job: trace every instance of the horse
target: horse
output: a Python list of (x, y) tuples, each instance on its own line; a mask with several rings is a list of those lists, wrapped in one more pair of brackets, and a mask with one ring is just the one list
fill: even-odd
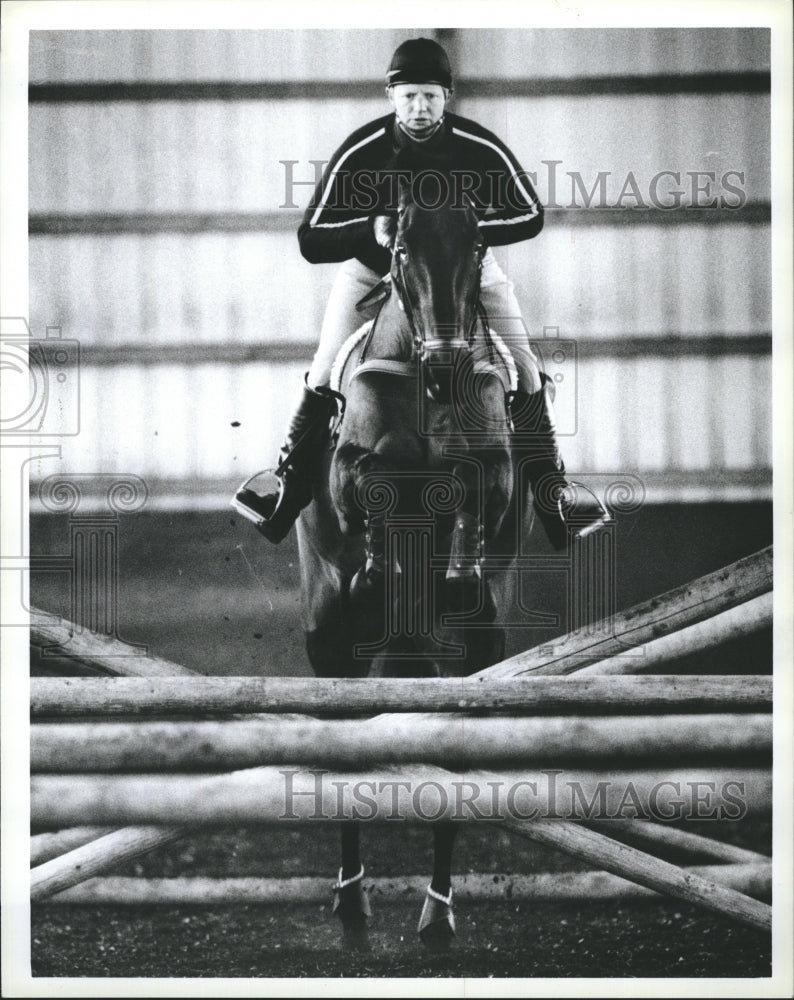
[[(362, 326), (341, 351), (332, 373), (332, 388), (345, 405), (315, 488), (314, 500), (301, 514), (297, 526), (306, 649), (314, 672), (321, 677), (466, 676), (504, 657), (505, 631), (499, 621), (511, 598), (511, 560), (531, 528), (532, 511), (518, 496), (509, 411), (509, 392), (515, 388), (515, 364), (485, 316), (479, 297), (484, 246), (471, 202), (424, 207), (414, 202), (408, 185), (401, 183), (389, 275), (365, 298), (381, 302), (375, 319)], [(455, 933), (450, 884), (454, 823), (435, 822), (433, 874), (419, 924), (420, 939), (431, 948), (447, 947)], [(369, 903), (362, 889), (358, 825), (342, 822), (342, 859), (334, 906), (349, 945), (365, 944)]]

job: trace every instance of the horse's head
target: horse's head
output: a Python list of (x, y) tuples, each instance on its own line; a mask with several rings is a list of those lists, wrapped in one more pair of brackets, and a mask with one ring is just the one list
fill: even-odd
[(401, 187), (391, 272), (393, 284), (410, 325), (416, 348), (427, 375), (428, 392), (436, 401), (445, 403), (451, 400), (454, 373), (470, 356), (476, 321), (482, 260), (484, 249), (472, 203), (467, 197), (458, 205), (448, 200), (432, 207), (419, 204), (412, 196), (410, 187), (403, 182)]

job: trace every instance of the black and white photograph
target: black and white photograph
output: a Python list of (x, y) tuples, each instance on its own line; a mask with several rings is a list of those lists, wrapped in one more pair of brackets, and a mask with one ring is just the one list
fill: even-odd
[(2, 413), (3, 995), (12, 996), (524, 995), (575, 996), (792, 995), (792, 14), (788, 3), (491, 4), (24, 2), (2, 6)]

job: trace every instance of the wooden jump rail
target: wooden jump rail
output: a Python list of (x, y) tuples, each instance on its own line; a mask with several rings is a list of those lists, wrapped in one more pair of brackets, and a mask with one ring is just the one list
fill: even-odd
[(179, 715), (210, 713), (322, 713), (435, 712), (520, 712), (524, 715), (590, 711), (650, 712), (769, 711), (772, 706), (772, 678), (767, 676), (691, 676), (671, 675), (582, 677), (578, 674), (567, 677), (469, 678), (341, 679), (262, 677), (123, 677), (31, 678), (31, 717)]
[(650, 671), (694, 653), (704, 651), (735, 639), (744, 638), (772, 625), (773, 617), (773, 593), (767, 593), (675, 632), (658, 637), (642, 646), (642, 659), (638, 662), (632, 662), (632, 657), (625, 654), (618, 654), (577, 669), (578, 675), (616, 675)]
[(363, 768), (420, 761), (447, 767), (485, 767), (508, 761), (514, 766), (603, 758), (689, 757), (709, 755), (772, 754), (772, 714), (703, 714), (527, 717), (515, 716), (489, 717), (387, 714), (364, 720), (299, 720), (277, 716), (247, 720), (183, 722), (178, 721), (37, 723), (31, 730), (30, 770), (38, 772), (193, 770), (237, 769), (275, 764)]
[[(31, 822), (40, 826), (61, 828), (87, 822), (103, 825), (123, 823), (184, 825), (203, 827), (306, 821), (354, 819), (386, 821), (390, 818), (419, 823), (440, 820), (474, 821), (483, 818), (503, 822), (502, 812), (560, 818), (590, 818), (592, 801), (605, 816), (620, 818), (628, 800), (647, 815), (663, 818), (738, 819), (745, 815), (767, 814), (771, 809), (771, 773), (768, 767), (606, 768), (528, 769), (456, 773), (434, 765), (416, 764), (345, 771), (281, 764), (216, 774), (103, 774), (33, 775), (31, 783)], [(702, 789), (702, 804), (696, 807), (690, 789)], [(505, 798), (514, 788), (515, 808), (505, 804)], [(395, 790), (400, 786), (414, 791), (401, 794), (395, 804)], [(689, 794), (692, 803), (676, 805)], [(494, 796), (500, 798), (495, 811)]]
[[(746, 616), (747, 634), (767, 626), (771, 620), (765, 609), (769, 608), (769, 599), (760, 605), (751, 603), (771, 593), (773, 585), (773, 551), (772, 546), (659, 596), (618, 613), (608, 620), (582, 628), (552, 642), (520, 653), (473, 676), (502, 677), (532, 674), (564, 675), (635, 650), (637, 655), (635, 671), (642, 670), (642, 656), (654, 656), (653, 643), (736, 608), (743, 607), (745, 611), (737, 612), (739, 621)], [(686, 655), (712, 647), (737, 635), (735, 618), (721, 618), (722, 629), (706, 627), (686, 632), (687, 644), (675, 650), (676, 655)], [(669, 658), (671, 649), (661, 646)]]
[(39, 866), (46, 862), (63, 855), (113, 832), (113, 827), (79, 826), (52, 832), (45, 832), (33, 835), (30, 842), (30, 862), (31, 868)]
[(31, 606), (30, 644), (46, 654), (67, 659), (76, 665), (98, 673), (119, 676), (157, 677), (196, 676), (196, 672), (184, 666), (152, 656), (131, 655), (128, 647), (112, 637), (86, 631), (68, 620), (53, 615)]
[[(433, 711), (531, 711), (544, 701), (541, 687), (504, 687), (491, 696), (487, 691), (503, 678), (528, 674), (543, 683), (543, 674), (635, 672), (768, 626), (771, 620), (772, 550), (768, 549), (644, 604), (490, 668), (448, 690), (434, 686)], [(34, 822), (48, 825), (126, 823), (159, 825), (115, 831), (33, 869), (33, 898), (41, 899), (102, 872), (161, 838), (172, 839), (194, 826), (283, 821), (284, 763), (215, 775), (35, 775), (32, 782), (31, 815)], [(708, 719), (688, 713), (721, 709), (720, 751), (725, 751), (724, 734), (747, 727), (753, 736), (734, 742), (737, 753), (756, 752), (770, 745), (769, 718), (756, 713), (769, 707), (771, 692), (767, 678), (710, 679), (717, 684), (697, 695), (688, 678), (675, 678), (676, 694), (663, 694), (663, 678), (591, 677), (562, 682), (578, 690), (546, 687), (560, 713), (578, 711), (678, 711), (676, 723), (666, 727), (664, 718), (567, 716), (557, 721), (546, 745), (550, 758), (566, 747), (562, 727), (575, 730), (581, 752), (635, 753), (642, 724), (655, 726), (654, 737), (669, 753), (710, 751), (695, 729)], [(184, 711), (260, 712), (269, 687), (248, 679), (189, 678), (197, 692), (189, 698), (178, 676), (192, 671), (151, 658), (123, 657), (103, 639), (98, 647), (64, 621), (34, 628), (32, 642), (51, 646), (60, 637), (64, 651), (93, 670), (158, 676), (161, 680), (119, 686), (119, 700), (113, 700), (113, 682), (37, 681), (32, 690), (36, 717), (57, 709), (60, 686), (71, 712), (89, 711), (110, 715), (172, 710), (178, 702)], [(664, 892), (764, 930), (771, 926), (771, 907), (709, 877), (684, 870), (559, 815), (546, 819), (542, 809), (554, 808), (547, 797), (535, 819), (508, 814), (501, 821), (516, 834), (556, 848), (649, 889)], [(479, 731), (478, 753), (469, 766), (488, 764), (489, 737), (507, 721), (466, 716), (467, 740), (460, 739), (461, 720), (416, 716), (417, 708), (429, 708), (430, 689), (400, 682), (402, 692), (412, 691), (409, 713), (395, 711), (396, 691), (384, 690), (379, 703), (364, 684), (346, 681), (324, 686), (334, 692), (323, 710), (338, 711), (340, 690), (356, 690), (356, 711), (388, 710), (390, 714), (366, 721), (290, 719), (307, 740), (336, 733), (334, 753), (357, 757), (346, 745), (342, 728), (358, 727), (356, 736), (368, 733), (373, 753), (387, 729), (400, 728), (406, 739), (418, 720), (427, 723), (405, 755), (427, 754), (439, 741), (439, 727), (446, 727), (445, 754), (460, 754)], [(37, 723), (35, 758), (46, 767), (88, 765), (91, 755), (80, 755), (79, 736), (100, 735), (104, 725), (106, 766), (145, 766), (148, 740), (169, 734), (139, 727), (165, 726), (181, 749), (172, 756), (173, 766), (184, 766), (188, 747), (196, 750), (208, 731), (197, 721), (175, 730), (176, 723)], [(715, 809), (736, 808), (736, 795), (727, 795), (727, 783), (739, 783), (747, 812), (767, 811), (771, 804), (771, 773), (767, 767), (677, 768), (658, 771), (561, 771), (591, 803), (605, 781), (609, 809), (629, 785), (646, 803), (658, 783), (716, 783)], [(232, 767), (231, 743), (252, 732), (271, 741), (269, 752), (293, 765), (276, 733), (284, 721), (274, 717), (217, 722), (221, 736), (209, 745), (218, 767)], [(394, 767), (394, 755), (386, 754), (392, 768), (328, 775), (328, 781), (428, 782), (448, 795), (461, 780), (441, 766)], [(546, 772), (528, 772), (525, 761), (522, 770), (466, 772), (467, 782), (539, 783)], [(321, 711), (322, 701), (289, 702), (299, 691), (283, 680), (277, 710)], [(538, 720), (511, 717), (524, 739), (539, 740)], [(426, 822), (430, 817), (412, 802), (406, 808), (406, 819)], [(307, 818), (311, 789), (301, 786), (305, 796), (295, 814)], [(689, 726), (688, 739), (674, 735), (679, 725)], [(760, 864), (733, 856), (730, 864)], [(297, 782), (309, 772), (296, 764)], [(431, 818), (458, 818), (443, 810)], [(125, 740), (121, 754), (113, 740)]]
[[(268, 878), (246, 877), (229, 878), (189, 877), (159, 878), (125, 877), (91, 878), (48, 899), (53, 904), (167, 905), (172, 906), (249, 904), (328, 903), (329, 879), (316, 877)], [(463, 874), (455, 878), (456, 899), (481, 900), (595, 900), (645, 898), (656, 896), (654, 891), (605, 872), (590, 871), (570, 873), (504, 874)], [(682, 869), (685, 873), (695, 875), (762, 900), (770, 898), (772, 885), (772, 864), (766, 861), (690, 866)], [(426, 892), (427, 876), (402, 876), (366, 879), (363, 889), (367, 894), (385, 904), (411, 896), (421, 901)]]

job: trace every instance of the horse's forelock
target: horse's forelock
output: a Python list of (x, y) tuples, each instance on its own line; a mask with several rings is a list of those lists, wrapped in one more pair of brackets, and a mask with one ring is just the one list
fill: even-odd
[(421, 240), (424, 234), (429, 234), (435, 237), (442, 236), (446, 233), (453, 237), (460, 237), (466, 235), (476, 238), (478, 222), (471, 199), (465, 194), (466, 203), (462, 205), (450, 199), (439, 205), (424, 207), (412, 200), (402, 203), (398, 221), (398, 231), (399, 235), (416, 236)]

